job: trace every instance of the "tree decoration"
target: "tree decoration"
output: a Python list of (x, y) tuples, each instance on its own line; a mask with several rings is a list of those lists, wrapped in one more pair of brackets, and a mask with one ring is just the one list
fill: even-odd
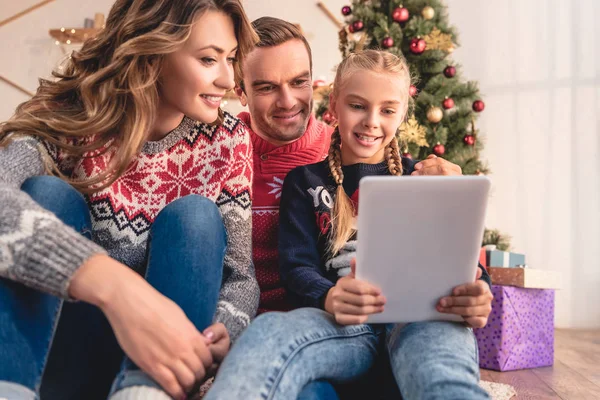
[(425, 50), (427, 46), (426, 41), (423, 39), (419, 38), (415, 38), (411, 40), (410, 45), (410, 49), (413, 54), (422, 54)]
[(442, 120), (443, 116), (443, 112), (441, 108), (437, 107), (431, 107), (427, 112), (427, 118), (430, 122), (434, 123), (438, 123)]
[(470, 146), (474, 146), (476, 141), (476, 140), (475, 136), (471, 134), (468, 134), (464, 136), (463, 140), (466, 145)]
[(448, 65), (444, 70), (444, 75), (448, 78), (453, 78), (456, 74), (456, 69), (454, 66)]
[(354, 32), (358, 32), (362, 30), (364, 28), (364, 24), (363, 21), (359, 20), (353, 22), (352, 26), (354, 30)]
[(421, 14), (422, 15), (424, 19), (429, 20), (433, 19), (435, 15), (435, 11), (432, 6), (427, 6), (422, 9)]
[(386, 37), (382, 42), (382, 47), (385, 49), (391, 48), (394, 44), (394, 42), (392, 38), (390, 37)]
[(474, 111), (479, 112), (483, 111), (485, 107), (485, 106), (484, 102), (480, 100), (476, 100), (475, 102), (474, 100), (472, 107)]
[(414, 115), (410, 115), (412, 116), (406, 121), (402, 123), (399, 129), (399, 138), (401, 142), (406, 143), (413, 143), (417, 145), (422, 147), (424, 146), (428, 147), (429, 145), (426, 139), (426, 130), (423, 126), (419, 125)]
[(427, 49), (432, 50), (440, 50), (448, 52), (452, 52), (454, 50), (454, 46), (451, 35), (442, 33), (437, 27), (434, 27), (430, 34), (423, 37), (426, 43)]
[(398, 7), (393, 10), (392, 14), (392, 18), (395, 22), (402, 23), (406, 22), (410, 18), (410, 14), (407, 8), (402, 7)]
[(414, 97), (417, 93), (418, 91), (415, 85), (410, 85), (409, 89), (409, 93), (410, 97)]
[(450, 109), (454, 108), (455, 104), (453, 99), (447, 97), (442, 103), (444, 109)]

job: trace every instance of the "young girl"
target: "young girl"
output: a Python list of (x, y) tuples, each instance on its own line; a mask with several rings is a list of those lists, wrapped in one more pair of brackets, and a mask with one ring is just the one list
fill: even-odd
[(0, 126), (0, 384), (0, 398), (34, 399), (41, 393), (43, 399), (106, 399), (113, 380), (112, 399), (157, 399), (180, 398), (213, 372), (234, 340), (255, 314), (259, 295), (251, 260), (251, 224), (250, 220), (251, 150), (247, 132), (239, 120), (219, 110), (220, 99), (234, 86), (234, 65), (253, 47), (256, 38), (239, 0), (117, 0), (110, 12), (105, 29), (76, 52), (55, 81), (42, 80), (35, 97), (19, 106), (13, 118)]
[[(385, 306), (385, 298), (378, 288), (354, 278), (354, 255), (356, 244), (354, 221), (357, 208), (359, 182), (362, 177), (372, 175), (408, 175), (414, 172), (415, 161), (400, 157), (395, 134), (407, 111), (410, 76), (405, 61), (387, 52), (370, 50), (348, 56), (338, 68), (331, 97), (331, 108), (340, 123), (333, 135), (328, 158), (323, 162), (295, 169), (285, 179), (281, 201), (279, 243), (281, 276), (291, 298), (303, 308), (287, 313), (269, 313), (259, 317), (242, 336), (222, 366), (208, 399), (245, 397), (250, 398), (292, 399), (307, 382), (323, 378), (336, 383), (350, 382), (366, 376), (380, 355), (384, 356), (403, 397), (407, 399), (481, 399), (489, 397), (478, 385), (479, 375), (476, 342), (470, 327), (484, 326), (490, 311), (491, 297), (488, 278), (457, 287), (451, 296), (440, 300), (437, 310), (462, 315), (467, 324), (446, 322), (422, 322), (403, 325), (364, 325), (369, 314), (382, 312)], [(405, 207), (417, 199), (407, 197)], [(371, 398), (379, 388), (371, 386)]]

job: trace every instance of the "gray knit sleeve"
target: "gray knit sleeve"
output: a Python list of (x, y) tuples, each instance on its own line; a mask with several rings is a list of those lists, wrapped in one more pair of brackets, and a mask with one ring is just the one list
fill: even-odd
[[(215, 322), (221, 322), (227, 327), (232, 343), (249, 324), (252, 318), (256, 315), (259, 299), (259, 288), (252, 261), (252, 250), (251, 195), (252, 173), (252, 151), (249, 136), (244, 125), (239, 124), (231, 143), (230, 173), (216, 202), (221, 212), (228, 237), (227, 247), (224, 263), (223, 281), (215, 317)], [(228, 119), (232, 117), (226, 114)]]
[(68, 299), (68, 286), (71, 278), (80, 265), (92, 255), (105, 252), (102, 248), (64, 224), (52, 213), (42, 208), (25, 193), (20, 190), (20, 186), (27, 178), (45, 174), (43, 159), (45, 150), (35, 138), (19, 138), (0, 150), (0, 277), (16, 281), (41, 291)]

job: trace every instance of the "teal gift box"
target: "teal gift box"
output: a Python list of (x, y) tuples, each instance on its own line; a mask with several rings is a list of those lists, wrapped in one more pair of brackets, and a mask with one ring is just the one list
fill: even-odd
[(488, 267), (510, 267), (525, 266), (525, 255), (516, 253), (496, 250), (486, 250), (486, 259)]

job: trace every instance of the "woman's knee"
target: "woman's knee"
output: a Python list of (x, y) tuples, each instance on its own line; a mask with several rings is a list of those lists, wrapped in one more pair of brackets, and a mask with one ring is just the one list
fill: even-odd
[(225, 245), (226, 243), (226, 233), (221, 214), (218, 208), (214, 202), (207, 198), (199, 195), (189, 195), (174, 201), (163, 208), (157, 216), (152, 229), (155, 235), (161, 228), (166, 228), (166, 233), (170, 236), (174, 235), (178, 233), (184, 237), (191, 238), (196, 242), (212, 241), (217, 240)]
[(86, 228), (89, 229), (91, 225), (90, 213), (84, 196), (73, 187), (62, 179), (52, 176), (35, 176), (27, 179), (21, 186), (21, 190), (28, 194), (35, 202), (45, 209), (53, 213), (60, 219), (68, 225), (79, 231)]

